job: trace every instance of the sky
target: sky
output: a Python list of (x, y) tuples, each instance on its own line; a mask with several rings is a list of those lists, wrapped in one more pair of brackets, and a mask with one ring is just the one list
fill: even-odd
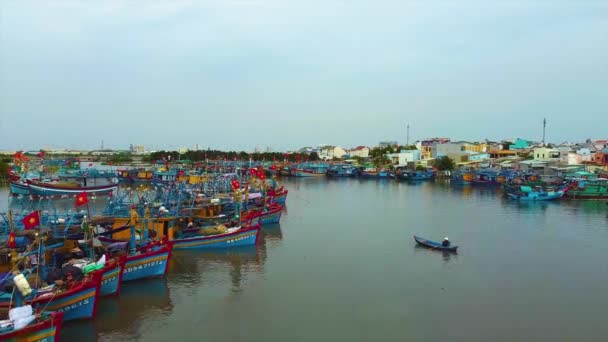
[(555, 142), (608, 138), (608, 1), (502, 1), (266, 0), (150, 1), (4, 1), (0, 2), (0, 149), (75, 148), (99, 148), (103, 139), (105, 148), (128, 148), (129, 144), (141, 144), (150, 149), (174, 149), (196, 145), (225, 150), (252, 150), (256, 147), (280, 150), (323, 144), (346, 146), (374, 145), (383, 140), (406, 141), (406, 125), (410, 124), (410, 141), (437, 136), (471, 140), (520, 138), (542, 140), (542, 118), (547, 118), (547, 141)]

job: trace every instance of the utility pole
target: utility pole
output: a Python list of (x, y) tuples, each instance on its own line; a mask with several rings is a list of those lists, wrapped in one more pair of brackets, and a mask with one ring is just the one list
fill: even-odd
[(408, 122), (407, 127), (407, 135), (406, 146), (409, 146), (410, 135), (409, 132), (410, 126)]
[(545, 145), (545, 141), (546, 127), (546, 118), (544, 118), (543, 121), (543, 129), (542, 142), (543, 146)]

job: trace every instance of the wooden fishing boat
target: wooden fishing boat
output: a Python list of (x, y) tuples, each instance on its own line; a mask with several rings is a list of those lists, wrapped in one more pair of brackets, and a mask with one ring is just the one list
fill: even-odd
[(96, 186), (74, 186), (60, 185), (49, 183), (30, 181), (28, 187), (32, 195), (41, 196), (50, 196), (75, 195), (84, 192), (91, 194), (101, 195), (110, 193), (114, 191), (118, 188), (118, 183), (113, 183)]
[(291, 171), (291, 176), (302, 177), (321, 177), (325, 176), (328, 169), (328, 165), (324, 164), (310, 163), (303, 163), (295, 166)]
[(283, 206), (276, 204), (272, 205), (268, 208), (263, 211), (262, 211), (260, 219), (262, 225), (272, 224), (276, 224), (279, 223), (281, 218)]
[(288, 190), (283, 188), (282, 185), (281, 187), (275, 190), (269, 190), (267, 196), (275, 203), (277, 203), (284, 206), (286, 203), (286, 199), (288, 194)]
[(100, 296), (104, 296), (119, 295), (122, 281), (122, 276), (124, 269), (126, 258), (120, 258), (118, 259), (110, 259), (106, 264), (103, 269), (102, 281), (100, 291)]
[[(35, 309), (43, 309), (47, 311), (54, 311), (63, 312), (64, 316), (62, 320), (67, 321), (81, 319), (90, 319), (96, 317), (97, 306), (101, 285), (102, 271), (96, 271), (88, 275), (81, 281), (70, 289), (58, 293), (48, 292), (42, 294), (38, 294), (32, 299), (25, 298), (25, 303), (31, 305)], [(11, 293), (0, 294), (0, 307), (8, 307), (11, 302)]]
[(571, 184), (566, 194), (567, 199), (592, 200), (608, 200), (608, 179), (598, 178), (596, 179), (578, 179), (572, 180)]
[(35, 320), (23, 328), (16, 330), (10, 328), (4, 330), (0, 327), (0, 341), (9, 342), (55, 342), (59, 341), (59, 337), (63, 321), (64, 313), (62, 312), (47, 312), (45, 311), (38, 315), (37, 314)]
[(415, 240), (417, 244), (427, 248), (451, 252), (457, 252), (458, 246), (451, 245), (449, 246), (443, 246), (441, 242), (437, 242), (425, 239), (421, 237), (415, 236), (414, 235), (414, 240)]
[(13, 195), (29, 195), (30, 193), (29, 187), (28, 187), (27, 183), (26, 183), (19, 181), (11, 181), (9, 186), (10, 188), (10, 193)]
[(345, 164), (347, 165), (339, 164), (338, 165), (334, 165), (330, 167), (327, 171), (327, 176), (331, 178), (352, 177), (356, 177), (359, 175), (360, 171), (358, 168), (351, 165)]
[(256, 244), (261, 225), (257, 223), (257, 225), (245, 227), (238, 227), (234, 229), (230, 229), (226, 232), (227, 233), (207, 236), (198, 236), (182, 238), (177, 238), (172, 241), (174, 245), (174, 250), (195, 249), (228, 248), (243, 246), (254, 245)]
[(174, 244), (172, 241), (154, 246), (150, 246), (148, 250), (143, 250), (134, 255), (127, 255), (122, 276), (122, 282), (130, 281), (147, 278), (164, 276), (168, 270), (168, 266)]
[(397, 174), (396, 177), (397, 179), (407, 181), (413, 181), (430, 180), (434, 178), (435, 176), (435, 172), (431, 170), (419, 171), (421, 170), (418, 170), (414, 171), (404, 171)]
[(551, 187), (544, 188), (540, 187), (522, 186), (509, 186), (505, 188), (506, 194), (509, 198), (520, 201), (539, 201), (556, 200), (564, 196), (568, 188), (562, 187), (555, 189)]
[(382, 169), (376, 170), (378, 169), (366, 169), (362, 171), (361, 170), (360, 176), (363, 178), (378, 179), (385, 178), (389, 178), (389, 172), (386, 170)]

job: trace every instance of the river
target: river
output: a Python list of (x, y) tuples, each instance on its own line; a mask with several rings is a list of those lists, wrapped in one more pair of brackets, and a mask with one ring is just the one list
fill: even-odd
[[(167, 279), (145, 280), (124, 285), (120, 297), (101, 300), (97, 317), (94, 321), (65, 323), (62, 337), (67, 341), (121, 341), (125, 340), (170, 341), (202, 340), (219, 341), (432, 341), (447, 339), (458, 341), (601, 341), (608, 337), (608, 326), (604, 323), (608, 297), (605, 290), (608, 283), (608, 209), (604, 202), (517, 203), (504, 198), (499, 189), (455, 186), (439, 183), (411, 184), (359, 179), (284, 179), (285, 186), (289, 189), (288, 204), (280, 225), (265, 227), (257, 247), (213, 252), (174, 252)], [(412, 238), (414, 234), (440, 241), (445, 236), (461, 247), (458, 254), (446, 254), (417, 247)]]

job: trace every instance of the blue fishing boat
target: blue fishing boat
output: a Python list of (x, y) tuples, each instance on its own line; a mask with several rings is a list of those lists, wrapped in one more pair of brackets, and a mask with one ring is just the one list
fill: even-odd
[(254, 226), (241, 228), (237, 227), (229, 229), (227, 233), (207, 236), (197, 236), (182, 238), (173, 239), (174, 249), (178, 250), (189, 249), (200, 249), (223, 248), (230, 248), (244, 246), (255, 245), (260, 229), (260, 223)]
[(565, 187), (560, 187), (556, 189), (552, 187), (545, 188), (538, 186), (533, 187), (529, 186), (506, 186), (505, 189), (506, 194), (509, 198), (520, 201), (538, 201), (555, 200), (559, 199), (565, 195), (567, 188)]
[(301, 164), (296, 166), (295, 170), (292, 170), (292, 175), (298, 177), (321, 177), (326, 175), (328, 168), (327, 164), (318, 164), (309, 163), (305, 164)]
[(277, 204), (266, 209), (261, 213), (260, 221), (262, 225), (275, 224), (279, 223), (281, 218), (283, 206)]
[(400, 180), (411, 181), (415, 181), (430, 180), (434, 178), (436, 173), (432, 170), (426, 170), (422, 171), (422, 170), (409, 171), (405, 170), (407, 171), (402, 171), (396, 174), (396, 178)]
[[(76, 286), (60, 293), (46, 292), (35, 292), (33, 298), (24, 298), (25, 303), (29, 304), (36, 309), (43, 309), (47, 311), (56, 311), (64, 313), (64, 321), (95, 318), (102, 276), (102, 271), (94, 271), (89, 278), (88, 276)], [(0, 295), (0, 307), (7, 307), (11, 304), (12, 293), (4, 293)]]
[(27, 184), (31, 194), (35, 196), (51, 196), (74, 195), (84, 192), (88, 194), (102, 195), (106, 195), (118, 189), (118, 182), (101, 185), (88, 186), (72, 185), (67, 185), (59, 183), (56, 184), (52, 183), (38, 182), (32, 181)]
[(421, 237), (415, 236), (414, 235), (414, 240), (415, 240), (417, 244), (427, 248), (451, 252), (457, 252), (458, 246), (451, 245), (449, 246), (443, 246), (442, 242), (437, 242), (425, 239)]
[(389, 178), (389, 171), (384, 169), (366, 169), (362, 171), (361, 170), (360, 176), (361, 178), (376, 179), (384, 179)]
[(127, 256), (122, 277), (122, 281), (124, 282), (147, 278), (164, 276), (168, 269), (168, 265), (173, 247), (173, 243), (169, 242), (158, 246), (150, 247), (150, 251), (142, 251), (137, 254)]
[(351, 165), (345, 164), (339, 164), (337, 165), (332, 165), (327, 171), (327, 176), (330, 177), (356, 177), (359, 175), (360, 171), (358, 168)]
[(100, 291), (100, 296), (104, 296), (119, 295), (122, 280), (122, 276), (125, 264), (124, 259), (119, 260), (113, 259), (108, 262), (104, 267), (103, 272)]

